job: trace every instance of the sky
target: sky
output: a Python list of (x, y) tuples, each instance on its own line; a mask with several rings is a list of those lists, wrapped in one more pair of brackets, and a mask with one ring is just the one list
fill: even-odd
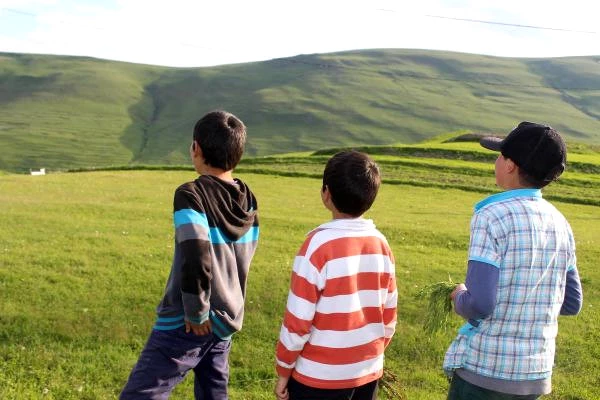
[(595, 0), (416, 0), (409, 1), (371, 0), (174, 0), (165, 1), (145, 0), (0, 0), (0, 52), (73, 55), (173, 67), (199, 67), (259, 61), (308, 54), (380, 48), (443, 50), (506, 57), (548, 57), (600, 55), (600, 3)]

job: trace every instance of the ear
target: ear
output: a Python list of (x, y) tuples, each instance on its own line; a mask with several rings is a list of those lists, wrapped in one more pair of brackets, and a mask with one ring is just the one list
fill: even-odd
[(193, 139), (191, 146), (191, 151), (194, 156), (199, 156), (201, 153), (201, 149), (197, 142), (194, 140)]
[(327, 209), (331, 210), (331, 208), (333, 204), (331, 200), (331, 194), (328, 189), (326, 185), (325, 187), (322, 188), (321, 193), (321, 198), (324, 205)]
[(518, 166), (512, 159), (508, 158), (506, 158), (505, 168), (507, 173), (511, 174), (515, 172), (518, 172)]

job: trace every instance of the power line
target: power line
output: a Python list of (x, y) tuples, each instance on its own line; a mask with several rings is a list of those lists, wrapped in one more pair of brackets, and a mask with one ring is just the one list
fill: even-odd
[[(531, 25), (513, 23), (497, 21), (485, 20), (466, 18), (454, 17), (438, 15), (428, 14), (422, 15), (429, 18), (434, 18), (443, 19), (466, 22), (506, 26), (521, 28), (556, 31), (565, 32), (581, 33), (588, 34), (599, 34), (595, 31), (580, 30), (564, 28), (550, 27)], [(398, 12), (396, 10), (390, 9), (378, 8), (377, 11), (396, 13)]]
[(2, 6), (2, 10), (14, 13), (28, 16), (37, 17), (37, 15), (33, 13), (21, 10), (3, 7)]
[[(521, 28), (544, 30), (590, 34), (598, 34), (597, 31), (580, 30), (574, 29), (563, 28), (542, 26), (521, 24), (507, 22), (464, 18), (430, 14), (423, 14), (423, 16), (430, 18), (444, 19), (465, 22), (487, 24), (503, 26), (509, 26)], [(0, 9), (9, 12), (33, 17), (37, 17), (38, 14), (18, 9), (3, 7)], [(377, 8), (376, 11), (396, 13), (398, 12), (392, 9)], [(187, 43), (181, 43), (184, 45), (194, 47), (198, 47)]]
[(533, 29), (546, 30), (580, 33), (591, 34), (598, 34), (598, 32), (592, 31), (578, 30), (562, 28), (547, 27), (521, 24), (509, 23), (493, 21), (483, 20), (464, 18), (453, 17), (434, 15), (425, 15), (426, 17), (444, 19), (459, 21), (478, 23), (487, 24), (525, 28)]

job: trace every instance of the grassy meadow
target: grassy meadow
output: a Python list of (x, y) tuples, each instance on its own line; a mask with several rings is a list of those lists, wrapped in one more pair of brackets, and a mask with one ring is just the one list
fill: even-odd
[(245, 122), (249, 129), (248, 156), (261, 156), (298, 151), (312, 151), (327, 146), (387, 145), (397, 143), (417, 143), (442, 133), (458, 130), (505, 133), (520, 121), (529, 120), (549, 123), (570, 139), (589, 144), (600, 144), (600, 71), (597, 56), (537, 59), (493, 57), (480, 55), (421, 50), (381, 49), (305, 55), (260, 62), (201, 68), (169, 68), (79, 57), (0, 53), (0, 169), (23, 173), (32, 168), (47, 168), (54, 171), (74, 168), (132, 164), (176, 165), (187, 162), (189, 142), (194, 124), (200, 116), (211, 109), (222, 108), (234, 113)]
[[(196, 176), (189, 170), (135, 170), (68, 173), (33, 176), (6, 174), (0, 176), (0, 304), (0, 399), (115, 399), (145, 343), (154, 320), (154, 309), (161, 297), (170, 266), (173, 247), (171, 213), (173, 188)], [(426, 284), (447, 279), (449, 275), (458, 282), (464, 279), (472, 204), (494, 191), (491, 165), (465, 160), (396, 159), (378, 155), (385, 180), (375, 205), (367, 214), (387, 237), (396, 256), (399, 299), (397, 332), (387, 352), (386, 367), (399, 376), (410, 400), (444, 400), (448, 384), (441, 370), (442, 357), (454, 334), (454, 330), (426, 336), (422, 328), (424, 303), (413, 296)], [(273, 354), (284, 309), (293, 258), (307, 231), (331, 217), (320, 203), (319, 192), (323, 158), (317, 157), (287, 162), (269, 159), (241, 164), (238, 176), (248, 182), (259, 199), (261, 226), (260, 244), (251, 269), (243, 331), (235, 336), (230, 362), (231, 368), (230, 393), (233, 400), (271, 399), (275, 379)], [(600, 399), (600, 272), (595, 268), (600, 255), (600, 213), (597, 204), (555, 200), (554, 204), (570, 219), (578, 246), (578, 264), (584, 287), (584, 309), (578, 317), (561, 317), (551, 400)], [(576, 184), (573, 199), (593, 200), (598, 183), (597, 175), (574, 171), (564, 179), (585, 182), (592, 194)], [(190, 398), (193, 379), (188, 377), (171, 396), (174, 400)], [(461, 167), (472, 172), (473, 182), (457, 181)], [(557, 196), (571, 196), (556, 185), (556, 192), (547, 191)], [(458, 327), (462, 321), (454, 317), (453, 326)]]

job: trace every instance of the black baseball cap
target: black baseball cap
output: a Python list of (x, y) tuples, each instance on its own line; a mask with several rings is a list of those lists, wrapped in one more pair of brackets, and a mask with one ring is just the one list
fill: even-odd
[(524, 121), (512, 130), (504, 139), (489, 136), (481, 139), (480, 144), (485, 148), (496, 151), (500, 151), (504, 157), (511, 159), (522, 170), (529, 176), (539, 182), (546, 184), (557, 179), (566, 168), (566, 145), (558, 132), (550, 126)]

